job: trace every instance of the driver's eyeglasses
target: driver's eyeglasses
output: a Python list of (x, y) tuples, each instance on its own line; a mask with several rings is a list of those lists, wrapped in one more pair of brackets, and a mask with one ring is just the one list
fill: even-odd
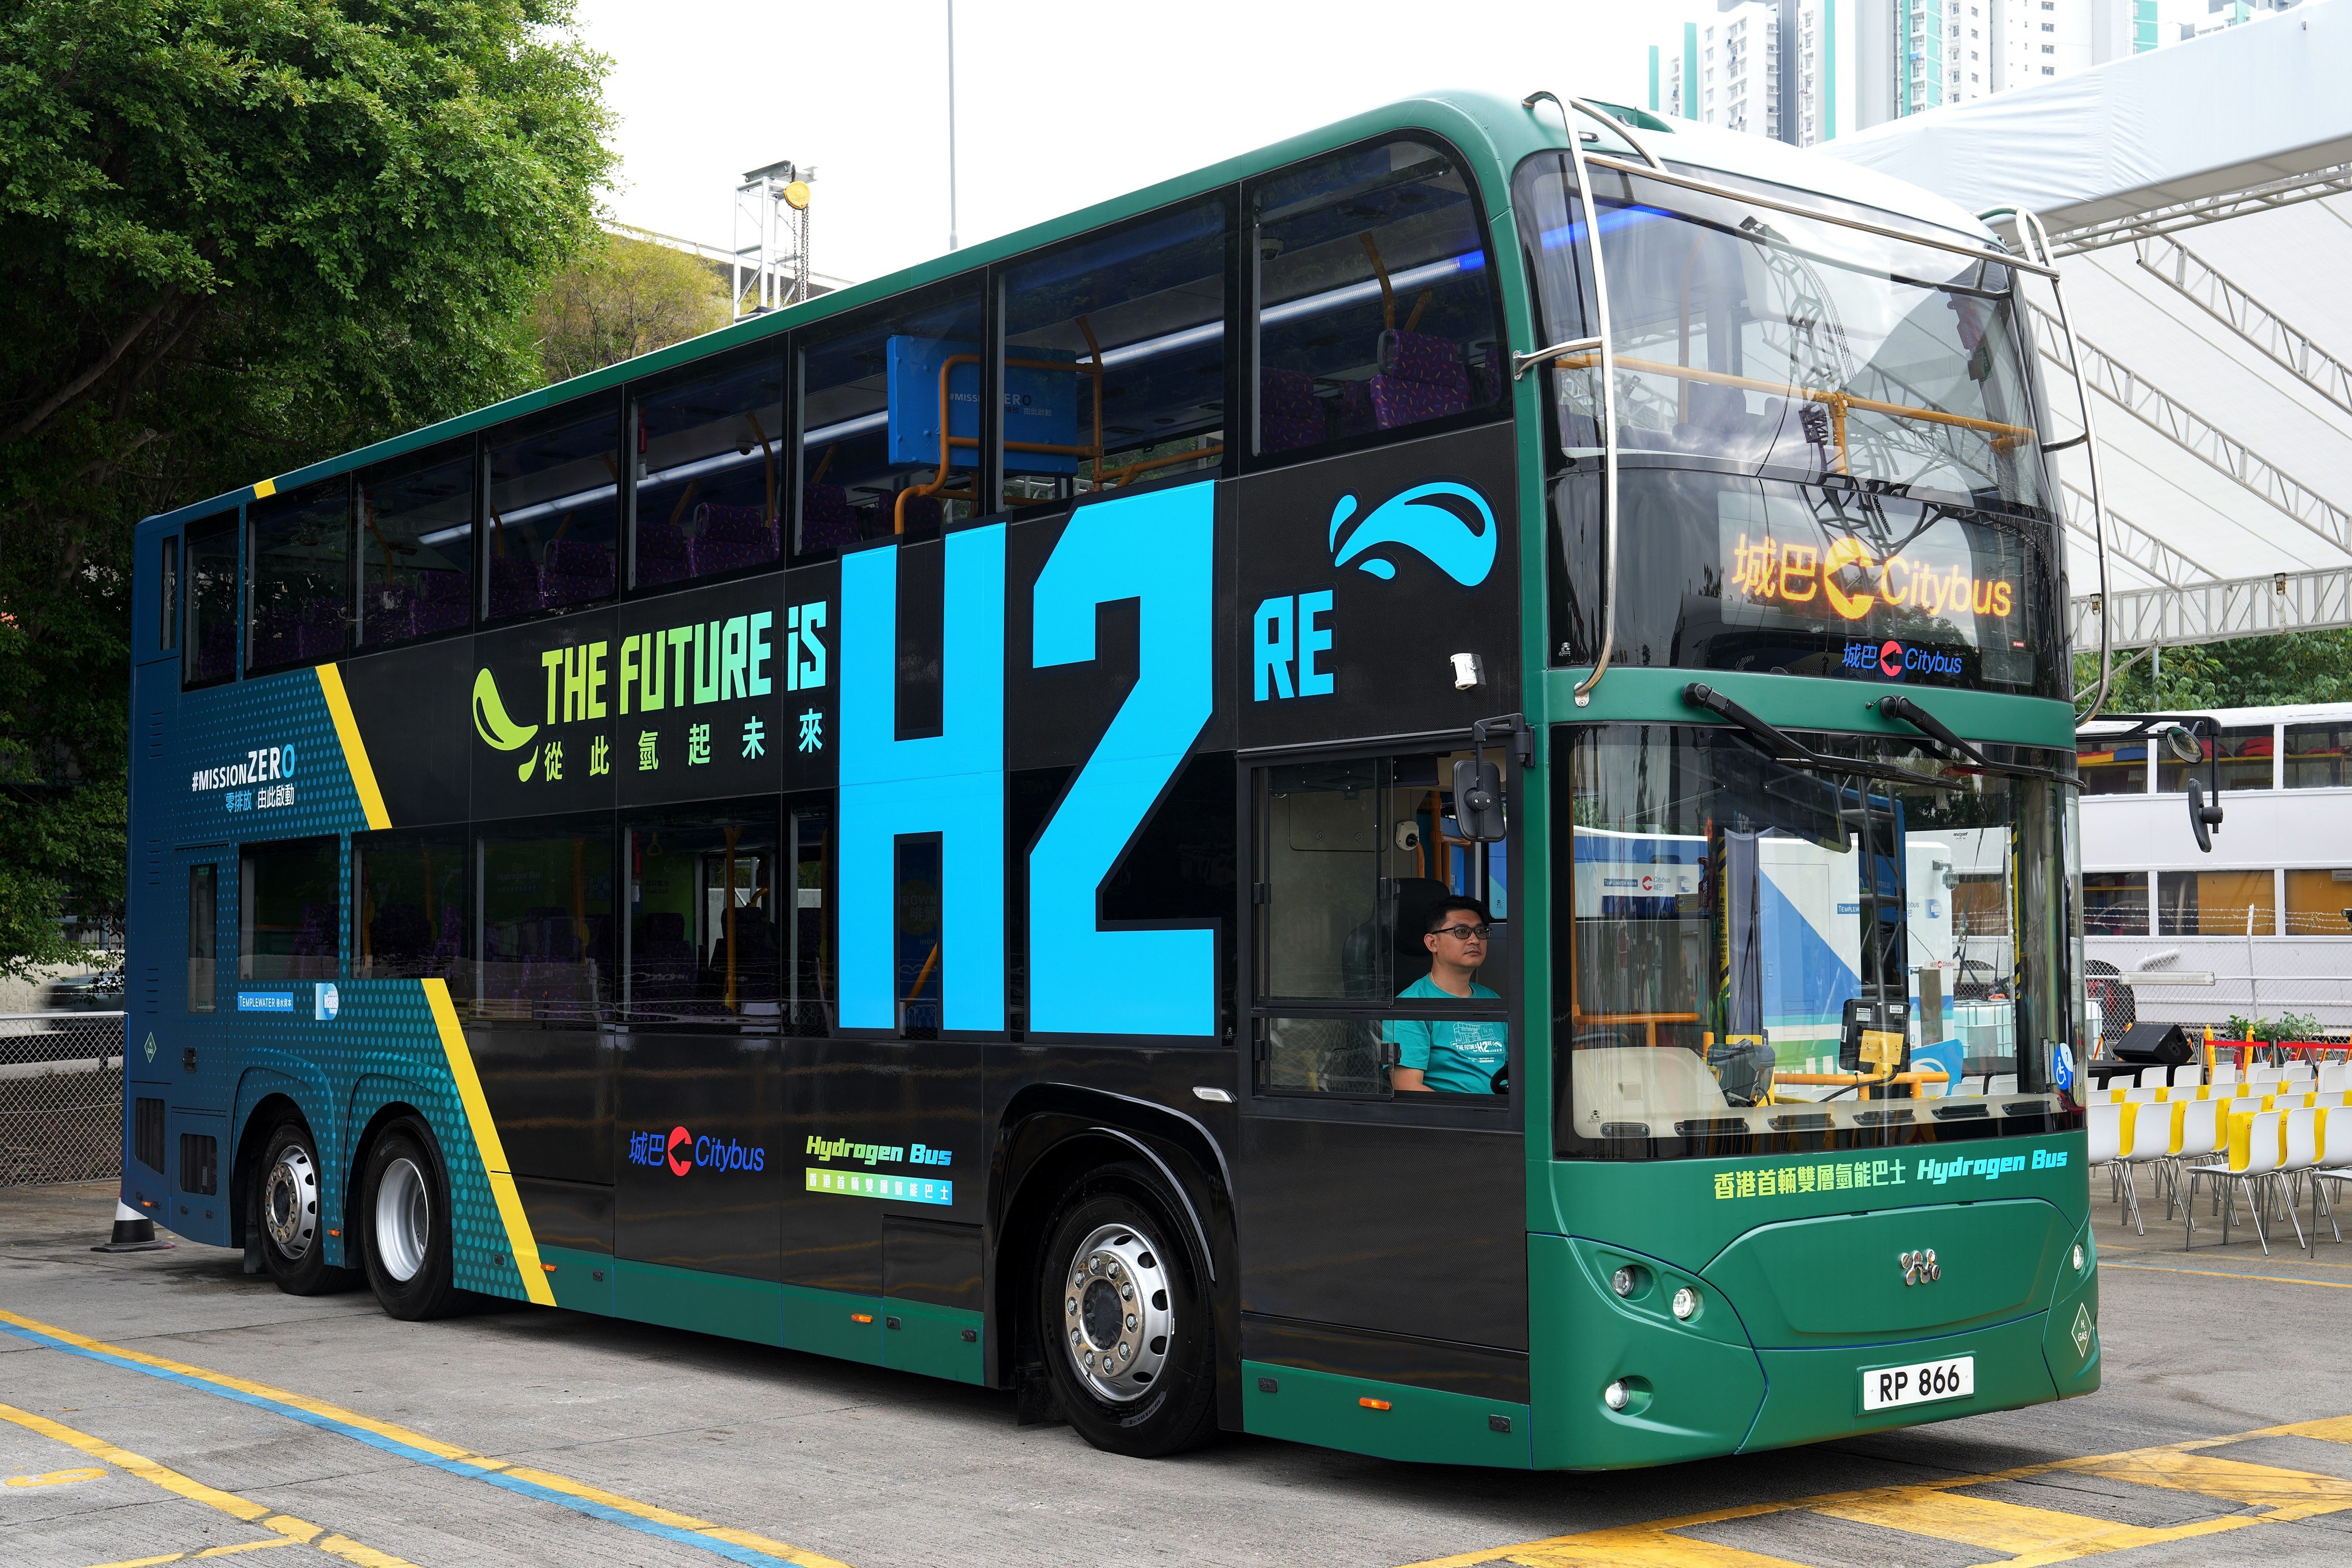
[(1456, 924), (1439, 928), (1432, 933), (1452, 937), (1460, 940), (1486, 940), (1491, 935), (1492, 926), (1488, 924), (1469, 925), (1465, 924)]

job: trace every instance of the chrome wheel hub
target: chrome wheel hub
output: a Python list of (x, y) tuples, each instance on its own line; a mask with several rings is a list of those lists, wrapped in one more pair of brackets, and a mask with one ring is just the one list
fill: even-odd
[(275, 1248), (286, 1258), (298, 1260), (307, 1256), (315, 1240), (318, 1227), (318, 1173), (309, 1152), (298, 1144), (283, 1148), (268, 1176), (262, 1197), (262, 1220)]
[(1098, 1396), (1116, 1403), (1133, 1402), (1149, 1393), (1165, 1363), (1176, 1328), (1167, 1269), (1153, 1241), (1132, 1226), (1110, 1226), (1097, 1228), (1078, 1247), (1066, 1279), (1064, 1310), (1066, 1347), (1079, 1378)]
[(374, 1238), (379, 1263), (393, 1279), (404, 1282), (415, 1277), (424, 1266), (431, 1238), (432, 1218), (427, 1184), (422, 1172), (413, 1162), (403, 1157), (389, 1163), (380, 1181), (374, 1206)]

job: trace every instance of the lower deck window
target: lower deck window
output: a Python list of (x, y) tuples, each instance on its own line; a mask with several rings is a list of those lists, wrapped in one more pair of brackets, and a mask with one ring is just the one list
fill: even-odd
[(340, 968), (341, 858), (335, 838), (321, 837), (244, 846), (241, 853), (238, 896), (240, 981), (320, 980), (334, 978)]

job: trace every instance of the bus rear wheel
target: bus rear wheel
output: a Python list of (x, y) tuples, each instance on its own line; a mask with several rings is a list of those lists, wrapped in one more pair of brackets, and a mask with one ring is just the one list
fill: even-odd
[(1078, 1433), (1097, 1448), (1140, 1458), (1171, 1455), (1198, 1445), (1214, 1431), (1213, 1330), (1198, 1266), (1184, 1246), (1175, 1203), (1155, 1173), (1138, 1164), (1118, 1164), (1091, 1172), (1064, 1194), (1048, 1229), (1034, 1304), (1039, 1339), (1061, 1408)]
[(358, 1278), (352, 1269), (328, 1264), (321, 1215), (321, 1165), (311, 1133), (301, 1122), (289, 1120), (276, 1126), (265, 1145), (264, 1159), (257, 1171), (249, 1221), (258, 1228), (263, 1266), (282, 1291), (300, 1297), (350, 1289)]
[(447, 1184), (429, 1133), (416, 1121), (404, 1120), (388, 1128), (372, 1148), (361, 1193), (360, 1215), (365, 1237), (365, 1267), (370, 1284), (386, 1314), (408, 1321), (446, 1316), (459, 1306), (451, 1250)]

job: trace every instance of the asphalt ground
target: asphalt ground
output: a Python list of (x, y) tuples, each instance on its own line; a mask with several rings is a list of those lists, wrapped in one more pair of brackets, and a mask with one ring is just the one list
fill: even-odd
[(2286, 1237), (2266, 1258), (2251, 1237), (2184, 1254), (2156, 1204), (2145, 1238), (2116, 1224), (2099, 1179), (2106, 1387), (2085, 1399), (1777, 1453), (1636, 1472), (1535, 1475), (1402, 1465), (1241, 1436), (1175, 1460), (1137, 1463), (1094, 1452), (1066, 1427), (1016, 1427), (1011, 1396), (863, 1366), (548, 1310), (494, 1310), (424, 1325), (383, 1317), (365, 1290), (304, 1300), (242, 1274), (238, 1254), (183, 1243), (169, 1252), (93, 1254), (111, 1223), (113, 1184), (0, 1191), (0, 1563), (14, 1568), (89, 1568), (250, 1556), (275, 1568), (317, 1561), (381, 1565), (824, 1563), (1308, 1564), (1342, 1568), (1430, 1563), (1808, 1565), (2040, 1563), (2112, 1554), (2138, 1564), (2352, 1560), (2352, 1249), (2326, 1235), (2308, 1258)]

